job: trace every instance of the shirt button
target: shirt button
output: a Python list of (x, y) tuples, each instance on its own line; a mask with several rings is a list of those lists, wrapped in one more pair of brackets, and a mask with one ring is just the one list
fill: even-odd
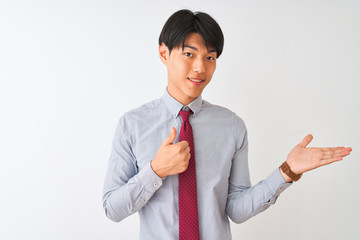
[(277, 190), (282, 191), (283, 188), (281, 187)]
[(156, 183), (152, 184), (156, 187), (158, 186), (158, 183), (154, 182)]
[(146, 199), (143, 199), (143, 203), (146, 203)]

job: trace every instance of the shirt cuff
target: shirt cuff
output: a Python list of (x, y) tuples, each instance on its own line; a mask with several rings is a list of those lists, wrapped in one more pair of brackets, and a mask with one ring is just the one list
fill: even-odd
[(271, 205), (275, 203), (279, 195), (286, 189), (293, 184), (293, 182), (287, 183), (281, 174), (280, 169), (278, 168), (270, 174), (267, 178), (266, 181), (268, 186), (273, 194), (273, 195), (268, 203), (265, 204)]
[(137, 176), (139, 180), (143, 185), (146, 191), (152, 193), (153, 193), (161, 187), (163, 183), (163, 179), (158, 176), (153, 170), (151, 167), (150, 162), (148, 163), (150, 164), (145, 165), (138, 174)]

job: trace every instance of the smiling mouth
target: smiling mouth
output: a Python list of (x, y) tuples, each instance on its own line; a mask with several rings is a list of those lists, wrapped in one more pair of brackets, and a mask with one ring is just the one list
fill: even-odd
[(197, 84), (204, 82), (205, 80), (198, 79), (188, 78), (187, 79), (194, 83), (199, 83)]

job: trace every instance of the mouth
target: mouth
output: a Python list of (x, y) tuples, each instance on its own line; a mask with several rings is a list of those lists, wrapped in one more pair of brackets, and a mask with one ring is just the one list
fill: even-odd
[(205, 80), (206, 79), (194, 78), (187, 78), (189, 81), (195, 85), (201, 85)]

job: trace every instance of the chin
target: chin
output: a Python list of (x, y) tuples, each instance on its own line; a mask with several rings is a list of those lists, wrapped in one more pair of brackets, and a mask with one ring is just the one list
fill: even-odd
[(192, 91), (188, 92), (187, 96), (191, 98), (195, 98), (194, 99), (198, 97), (202, 94), (202, 91), (198, 92), (198, 91), (195, 92)]

